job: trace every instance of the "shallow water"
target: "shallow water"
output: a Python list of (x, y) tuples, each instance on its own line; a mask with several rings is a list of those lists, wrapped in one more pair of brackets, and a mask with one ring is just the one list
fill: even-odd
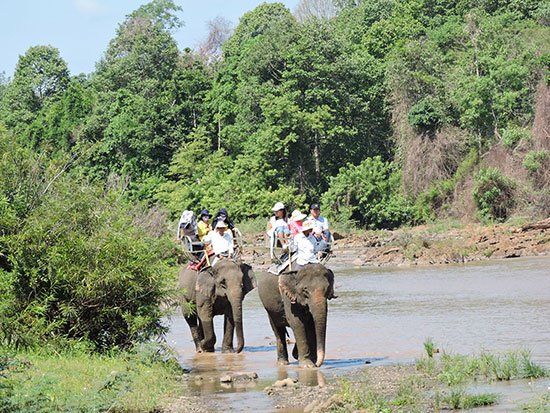
[[(442, 351), (469, 354), (486, 350), (495, 352), (521, 348), (530, 349), (535, 361), (550, 368), (550, 257), (541, 257), (452, 266), (388, 269), (370, 268), (335, 270), (336, 299), (330, 302), (327, 332), (326, 359), (321, 369), (309, 370), (298, 369), (295, 361), (286, 367), (277, 367), (274, 337), (256, 291), (251, 292), (244, 301), (244, 324), (246, 345), (242, 354), (221, 354), (218, 347), (214, 354), (196, 354), (186, 322), (180, 315), (173, 316), (167, 340), (178, 352), (182, 365), (192, 371), (192, 392), (222, 399), (228, 411), (273, 411), (274, 407), (262, 389), (281, 378), (293, 377), (306, 384), (315, 385), (342, 375), (351, 369), (365, 364), (377, 365), (410, 362), (422, 354), (424, 341), (429, 337)], [(256, 372), (259, 376), (256, 383), (238, 386), (221, 384), (218, 379), (226, 373), (235, 371)], [(215, 323), (219, 346), (222, 338), (223, 317), (217, 316)]]

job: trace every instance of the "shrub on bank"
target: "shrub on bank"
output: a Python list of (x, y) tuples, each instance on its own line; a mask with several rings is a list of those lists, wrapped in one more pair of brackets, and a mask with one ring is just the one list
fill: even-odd
[(535, 174), (540, 171), (543, 166), (549, 157), (549, 152), (546, 150), (542, 150), (538, 151), (531, 151), (527, 153), (523, 162), (523, 165), (530, 173)]
[(0, 161), (0, 295), (0, 344), (14, 346), (34, 346), (53, 339), (74, 339), (88, 341), (101, 351), (115, 347), (127, 347), (163, 332), (161, 303), (168, 299), (173, 278), (170, 261), (174, 255), (171, 242), (161, 235), (164, 231), (164, 220), (161, 214), (155, 214), (125, 200), (124, 189), (117, 185), (94, 185), (69, 172), (59, 173), (49, 161), (28, 155), (5, 135), (0, 134), (0, 145), (3, 155)]
[(330, 188), (323, 196), (323, 210), (336, 221), (343, 222), (353, 222), (357, 225), (371, 229), (391, 229), (411, 222), (413, 215), (413, 206), (399, 193), (399, 186), (400, 176), (393, 164), (382, 161), (381, 156), (366, 159), (358, 165), (349, 165), (345, 168), (341, 168), (339, 174), (330, 180)]
[(506, 177), (496, 168), (487, 168), (480, 171), (475, 178), (475, 185), (473, 191), (473, 197), (482, 220), (488, 220), (503, 221), (508, 218), (515, 204), (514, 197), (514, 192), (516, 185), (512, 180)]

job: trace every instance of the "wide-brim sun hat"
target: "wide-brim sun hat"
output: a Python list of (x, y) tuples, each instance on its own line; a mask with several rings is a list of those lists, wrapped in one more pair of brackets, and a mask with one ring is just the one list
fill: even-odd
[(272, 211), (276, 212), (277, 211), (285, 209), (285, 205), (281, 202), (278, 202), (273, 206)]
[(294, 210), (291, 215), (290, 219), (293, 221), (302, 221), (308, 216), (298, 211), (300, 210)]
[(224, 222), (226, 221), (220, 220), (216, 223), (216, 229), (221, 228), (228, 228), (228, 225)]
[(303, 223), (301, 230), (301, 232), (304, 232), (308, 230), (313, 230), (315, 227), (315, 223), (312, 221), (308, 220)]

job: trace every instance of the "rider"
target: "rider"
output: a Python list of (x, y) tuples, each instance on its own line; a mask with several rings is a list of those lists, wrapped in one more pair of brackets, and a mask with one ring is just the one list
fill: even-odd
[(213, 250), (215, 257), (211, 265), (213, 266), (219, 259), (227, 258), (232, 256), (234, 252), (233, 241), (231, 236), (227, 230), (228, 226), (224, 220), (218, 220), (214, 230), (210, 232), (204, 239), (205, 243), (210, 244), (212, 250)]
[(295, 248), (297, 249), (296, 265), (292, 268), (297, 271), (305, 265), (313, 263), (320, 263), (317, 252), (322, 251), (327, 247), (325, 240), (317, 240), (312, 233), (315, 225), (311, 219), (303, 223), (302, 230), (299, 234), (295, 236), (294, 241)]
[(216, 228), (217, 223), (220, 219), (221, 220), (226, 222), (227, 226), (232, 231), (235, 227), (231, 219), (230, 218), (226, 208), (220, 208), (214, 217), (212, 223), (212, 228)]
[(312, 203), (310, 207), (310, 216), (308, 217), (308, 221), (312, 221), (314, 224), (314, 234), (320, 241), (321, 237), (324, 241), (329, 242), (331, 237), (329, 229), (328, 221), (325, 217), (320, 215), (320, 207), (318, 203)]
[(302, 227), (303, 223), (307, 216), (299, 211), (300, 210), (294, 210), (290, 216), (290, 220), (288, 224), (290, 232), (292, 237), (294, 237), (301, 232)]
[(203, 238), (212, 230), (212, 226), (211, 226), (209, 221), (212, 216), (207, 209), (204, 209), (200, 212), (199, 217), (199, 221), (197, 224), (198, 234), (197, 234), (200, 241), (203, 241)]
[(278, 238), (283, 248), (287, 247), (286, 239), (290, 234), (290, 232), (286, 215), (287, 215), (285, 206), (282, 202), (278, 202), (273, 206), (272, 210), (274, 214), (270, 219), (267, 226), (267, 233), (272, 241), (274, 237)]

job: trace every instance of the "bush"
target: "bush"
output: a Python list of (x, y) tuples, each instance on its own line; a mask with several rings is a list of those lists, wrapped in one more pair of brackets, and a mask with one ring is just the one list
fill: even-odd
[(531, 151), (527, 153), (525, 157), (523, 162), (523, 166), (530, 172), (534, 174), (540, 171), (543, 165), (549, 158), (549, 154), (547, 150), (541, 150), (539, 151)]
[(482, 220), (491, 220), (502, 221), (506, 220), (515, 204), (514, 197), (515, 183), (507, 177), (503, 176), (497, 168), (487, 168), (480, 171), (475, 178), (475, 183), (473, 191), (473, 197)]
[(429, 97), (424, 98), (412, 106), (408, 114), (408, 120), (410, 125), (421, 130), (433, 130), (445, 122), (445, 115), (443, 106), (440, 101), (436, 98), (428, 96)]
[(416, 221), (420, 221), (419, 222), (436, 219), (437, 213), (449, 206), (454, 190), (455, 184), (454, 180), (446, 180), (434, 183), (425, 191), (419, 195), (415, 203), (415, 213)]
[[(151, 228), (151, 221), (164, 228), (165, 224), (139, 207), (126, 202), (121, 189), (116, 187), (106, 189), (70, 175), (59, 175), (56, 180), (48, 177), (49, 164), (23, 156), (21, 150), (12, 146), (13, 151), (4, 153), (0, 165), (0, 183), (11, 181), (13, 185), (0, 187), (0, 295), (0, 344), (15, 346), (32, 346), (45, 340), (60, 339), (73, 339), (89, 341), (97, 348), (127, 347), (164, 331), (160, 322), (162, 315), (160, 304), (168, 298), (172, 275), (169, 266), (172, 249), (170, 241), (158, 235), (158, 229)], [(0, 135), (0, 147), (6, 144), (5, 137)], [(18, 186), (13, 183), (27, 181), (27, 185)], [(30, 179), (29, 170), (34, 171)]]
[(399, 186), (400, 176), (393, 164), (383, 161), (380, 157), (366, 158), (360, 165), (349, 165), (345, 168), (341, 168), (339, 174), (331, 179), (329, 191), (325, 192), (322, 198), (323, 207), (334, 220), (341, 222), (347, 222), (351, 221), (358, 225), (373, 229), (380, 229), (384, 228), (391, 229), (410, 222), (413, 215), (413, 207), (399, 192)]
[(502, 131), (502, 141), (505, 146), (511, 149), (515, 148), (521, 140), (529, 139), (530, 135), (529, 131), (527, 129), (513, 126), (507, 128)]

